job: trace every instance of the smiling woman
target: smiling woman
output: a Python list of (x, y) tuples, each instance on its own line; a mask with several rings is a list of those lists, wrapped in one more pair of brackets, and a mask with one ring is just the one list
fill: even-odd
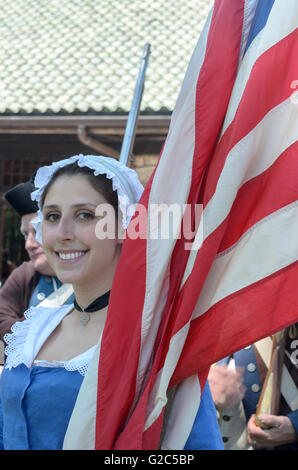
[[(42, 211), (44, 220), (42, 232), (43, 247), (49, 262), (61, 282), (73, 283), (76, 294), (76, 299), (81, 307), (86, 307), (94, 298), (110, 289), (115, 270), (121, 251), (121, 243), (116, 236), (116, 228), (114, 238), (98, 239), (96, 235), (96, 224), (99, 218), (95, 213), (98, 206), (109, 203), (107, 199), (93, 187), (85, 176), (79, 173), (72, 176), (65, 174), (57, 177), (48, 190), (43, 202)], [(113, 211), (115, 229), (116, 227), (116, 207)]]
[[(108, 313), (109, 296), (116, 268), (120, 257), (123, 240), (123, 232), (127, 227), (133, 212), (129, 208), (137, 203), (143, 190), (136, 173), (117, 161), (109, 158), (89, 156), (76, 156), (39, 169), (35, 179), (36, 190), (32, 196), (39, 204), (38, 218), (35, 222), (36, 238), (41, 241), (49, 263), (62, 283), (72, 283), (75, 299), (74, 304), (54, 308), (42, 307), (30, 309), (25, 315), (26, 320), (15, 324), (11, 333), (4, 338), (8, 344), (6, 349), (7, 359), (0, 381), (0, 424), (3, 428), (2, 449), (62, 449), (65, 435), (75, 411), (75, 403), (79, 401), (79, 391), (93, 355), (100, 349), (101, 339)], [(221, 439), (214, 407), (208, 386), (206, 385), (193, 427), (186, 445), (186, 449), (221, 448)], [(114, 229), (112, 234), (99, 233), (98, 225), (102, 220), (105, 212), (105, 222)]]
[[(107, 309), (107, 304), (96, 310), (91, 315), (82, 314), (81, 310), (85, 311), (93, 301), (107, 294), (111, 288), (115, 270), (121, 253), (121, 242), (116, 237), (112, 238), (100, 239), (96, 237), (95, 229), (98, 218), (95, 214), (97, 207), (102, 204), (108, 204), (108, 200), (90, 183), (90, 179), (77, 165), (64, 168), (47, 187), (45, 196), (42, 201), (42, 213), (43, 217), (42, 232), (43, 247), (49, 263), (62, 283), (71, 283), (74, 289), (75, 297), (75, 307), (61, 323), (61, 327), (51, 334), (51, 338), (44, 343), (37, 355), (36, 359), (56, 360), (63, 360), (67, 357), (74, 357), (94, 345), (102, 332), (106, 317)], [(69, 344), (65, 344), (64, 324), (67, 324), (67, 336), (74, 338)], [(107, 181), (110, 187), (112, 193), (111, 181)], [(115, 217), (117, 205), (113, 210)], [(82, 333), (81, 324), (85, 327)], [(72, 172), (75, 167), (77, 173)], [(113, 222), (116, 224), (116, 216)]]
[[(109, 295), (123, 240), (118, 238), (118, 227), (125, 229), (129, 221), (127, 208), (139, 201), (143, 189), (135, 171), (110, 158), (80, 155), (40, 168), (35, 177), (36, 192), (32, 194), (39, 204), (38, 218), (35, 222), (36, 238), (41, 242), (49, 263), (61, 282), (74, 284), (75, 304), (52, 308), (32, 308), (25, 313), (26, 320), (15, 324), (5, 339), (8, 345), (6, 349), (7, 359), (1, 378), (0, 391), (3, 412), (0, 421), (3, 426), (3, 449), (61, 449), (66, 430), (80, 386), (96, 346), (100, 341), (107, 314)], [(97, 215), (97, 208), (107, 206), (115, 228), (115, 237), (97, 238), (96, 225), (102, 216)], [(26, 410), (21, 416), (16, 416), (16, 409)], [(122, 206), (118, 212), (118, 199), (122, 197)], [(16, 433), (15, 425), (22, 431)]]

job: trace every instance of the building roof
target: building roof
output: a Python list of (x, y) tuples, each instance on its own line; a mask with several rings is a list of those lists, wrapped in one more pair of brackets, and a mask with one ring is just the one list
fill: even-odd
[(50, 115), (127, 113), (130, 108), (144, 43), (150, 43), (151, 49), (141, 109), (145, 113), (168, 113), (172, 111), (191, 55), (214, 0), (6, 0), (1, 4), (0, 15), (0, 115)]

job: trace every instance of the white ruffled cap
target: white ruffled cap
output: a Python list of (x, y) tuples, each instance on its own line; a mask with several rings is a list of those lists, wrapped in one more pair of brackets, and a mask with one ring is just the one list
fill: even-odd
[(40, 203), (45, 188), (52, 178), (55, 173), (58, 169), (76, 162), (81, 167), (87, 167), (93, 170), (95, 176), (101, 174), (105, 174), (107, 178), (112, 180), (113, 190), (117, 191), (119, 203), (119, 207), (122, 214), (123, 226), (126, 230), (134, 211), (134, 205), (138, 203), (144, 189), (139, 180), (136, 172), (122, 163), (112, 158), (102, 156), (86, 155), (82, 154), (55, 162), (50, 165), (39, 168), (36, 173), (34, 183), (36, 190), (31, 193), (31, 199), (37, 201), (39, 208), (36, 219), (32, 222), (36, 231), (36, 240), (42, 245), (41, 229), (43, 220)]

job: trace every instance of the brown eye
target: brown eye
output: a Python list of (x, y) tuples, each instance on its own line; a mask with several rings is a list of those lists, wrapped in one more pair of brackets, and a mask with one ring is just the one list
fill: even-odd
[(94, 213), (87, 211), (80, 211), (78, 214), (78, 218), (81, 220), (88, 220), (86, 221), (93, 220), (95, 216), (95, 214)]
[(49, 212), (51, 213), (46, 214), (46, 216), (44, 217), (46, 221), (53, 223), (57, 221), (59, 219), (60, 215), (57, 213)]

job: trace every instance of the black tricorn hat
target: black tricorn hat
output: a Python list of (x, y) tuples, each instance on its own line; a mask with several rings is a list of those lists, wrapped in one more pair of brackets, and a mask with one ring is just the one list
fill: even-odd
[(37, 212), (38, 208), (36, 201), (31, 201), (31, 193), (36, 189), (33, 183), (34, 178), (34, 174), (29, 181), (19, 184), (8, 191), (5, 195), (6, 199), (9, 203), (21, 217), (24, 215), (32, 213)]

